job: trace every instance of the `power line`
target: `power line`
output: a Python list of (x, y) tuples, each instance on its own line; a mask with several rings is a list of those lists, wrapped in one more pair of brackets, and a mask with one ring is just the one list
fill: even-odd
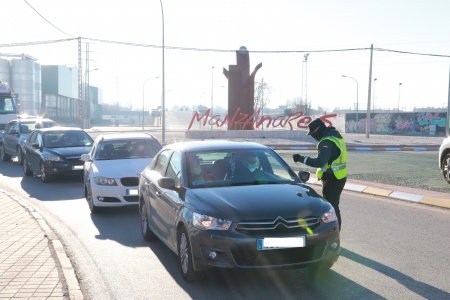
[(54, 25), (43, 16), (31, 5), (25, 0), (23, 1), (30, 7), (43, 19), (49, 24), (56, 29), (62, 33), (71, 37), (75, 37), (73, 36), (69, 34), (68, 34), (60, 29)]
[[(344, 49), (327, 49), (305, 50), (249, 50), (248, 53), (282, 54), (295, 53), (315, 53), (359, 51), (370, 50), (370, 48), (346, 48)], [(161, 49), (162, 45), (156, 45), (136, 43), (116, 41), (90, 38), (80, 38), (83, 40), (105, 43), (137, 47), (156, 48)], [(18, 43), (0, 44), (0, 47), (7, 47), (30, 46), (48, 44), (66, 42), (76, 40), (78, 38), (71, 38), (69, 39), (52, 40), (42, 41), (26, 42)], [(236, 49), (223, 49), (201, 48), (190, 48), (175, 46), (165, 46), (165, 49), (187, 51), (210, 52), (223, 52), (234, 53)], [(427, 53), (423, 53), (397, 50), (380, 48), (375, 48), (372, 50), (382, 52), (390, 52), (394, 53), (416, 55), (437, 57), (450, 58), (450, 55)]]

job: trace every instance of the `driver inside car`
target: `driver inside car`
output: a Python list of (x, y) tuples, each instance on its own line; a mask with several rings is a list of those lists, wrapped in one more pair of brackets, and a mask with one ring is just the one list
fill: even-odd
[(249, 151), (244, 156), (241, 160), (238, 159), (235, 164), (235, 165), (233, 173), (233, 178), (246, 178), (254, 176), (259, 170), (259, 161), (257, 156), (256, 153)]

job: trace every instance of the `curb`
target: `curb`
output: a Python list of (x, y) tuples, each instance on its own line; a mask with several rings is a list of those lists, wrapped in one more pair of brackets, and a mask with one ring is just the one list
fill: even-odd
[[(389, 147), (381, 146), (370, 146), (372, 147), (364, 146), (361, 147), (357, 146), (347, 146), (347, 150), (356, 151), (438, 151), (440, 146), (387, 146)], [(317, 150), (316, 146), (297, 146), (275, 145), (266, 145), (274, 150)]]
[[(435, 206), (450, 209), (450, 199), (446, 199), (421, 195), (405, 192), (392, 190), (373, 187), (352, 183), (347, 181), (344, 190), (363, 193), (378, 196), (384, 197), (392, 199), (405, 201)], [(318, 185), (322, 185), (320, 181), (316, 178), (311, 178), (306, 182), (309, 184)]]
[(55, 234), (48, 225), (42, 216), (29, 204), (25, 201), (7, 192), (0, 190), (0, 191), (29, 211), (31, 215), (36, 221), (39, 225), (43, 231), (45, 236), (49, 242), (48, 244), (54, 254), (56, 254), (56, 257), (53, 257), (57, 266), (59, 265), (58, 272), (62, 271), (63, 274), (60, 274), (64, 280), (68, 290), (70, 300), (83, 300), (84, 298), (72, 264), (66, 253), (64, 248), (62, 244)]

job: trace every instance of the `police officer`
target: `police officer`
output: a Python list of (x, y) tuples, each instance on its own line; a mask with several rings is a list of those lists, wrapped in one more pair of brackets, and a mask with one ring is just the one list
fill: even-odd
[(339, 228), (341, 228), (341, 216), (339, 206), (340, 196), (346, 183), (347, 169), (346, 165), (347, 153), (345, 141), (339, 132), (333, 126), (327, 127), (321, 119), (317, 118), (308, 125), (309, 129), (308, 135), (310, 135), (318, 142), (317, 146), (318, 154), (316, 158), (313, 158), (296, 154), (293, 155), (294, 162), (300, 162), (312, 167), (317, 167), (316, 175), (318, 179), (322, 180), (322, 192), (323, 196), (333, 207), (337, 216), (339, 224)]

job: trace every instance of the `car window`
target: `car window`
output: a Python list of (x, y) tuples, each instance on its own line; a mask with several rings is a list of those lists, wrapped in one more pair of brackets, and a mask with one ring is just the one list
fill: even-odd
[(48, 148), (74, 147), (80, 147), (91, 146), (93, 142), (92, 138), (88, 134), (83, 131), (48, 131), (50, 132), (45, 132), (44, 137), (44, 146)]
[(157, 172), (163, 176), (163, 172), (170, 153), (170, 151), (168, 150), (164, 150), (166, 151), (161, 152), (159, 156), (157, 158), (155, 163), (153, 167), (153, 170)]
[(28, 141), (31, 145), (32, 144), (35, 142), (36, 138), (36, 137), (38, 133), (36, 130), (35, 132), (34, 132), (29, 136)]
[(152, 139), (131, 139), (127, 140), (121, 139), (116, 140), (109, 140), (101, 142), (97, 147), (97, 150), (95, 154), (95, 159), (100, 160), (104, 159), (108, 160), (121, 159), (149, 158), (153, 158), (157, 154), (161, 147), (157, 141)]
[(20, 132), (23, 133), (29, 133), (36, 128), (34, 128), (34, 123), (32, 122), (21, 122), (19, 128), (20, 126)]
[(16, 122), (10, 122), (7, 127), (5, 131), (9, 134), (13, 133), (17, 133), (18, 131), (18, 123)]
[(273, 151), (269, 149), (232, 149), (230, 150), (195, 152), (187, 153), (187, 157), (188, 183), (191, 188), (222, 186), (253, 184), (273, 184), (291, 182), (297, 182), (298, 179), (293, 170)]
[(39, 147), (43, 147), (43, 143), (42, 134), (41, 132), (38, 132), (36, 136), (36, 139), (34, 143), (37, 143)]
[(166, 173), (166, 177), (170, 177), (174, 179), (175, 183), (175, 186), (180, 186), (181, 178), (181, 157), (180, 153), (176, 152), (174, 152), (170, 159), (170, 160)]

